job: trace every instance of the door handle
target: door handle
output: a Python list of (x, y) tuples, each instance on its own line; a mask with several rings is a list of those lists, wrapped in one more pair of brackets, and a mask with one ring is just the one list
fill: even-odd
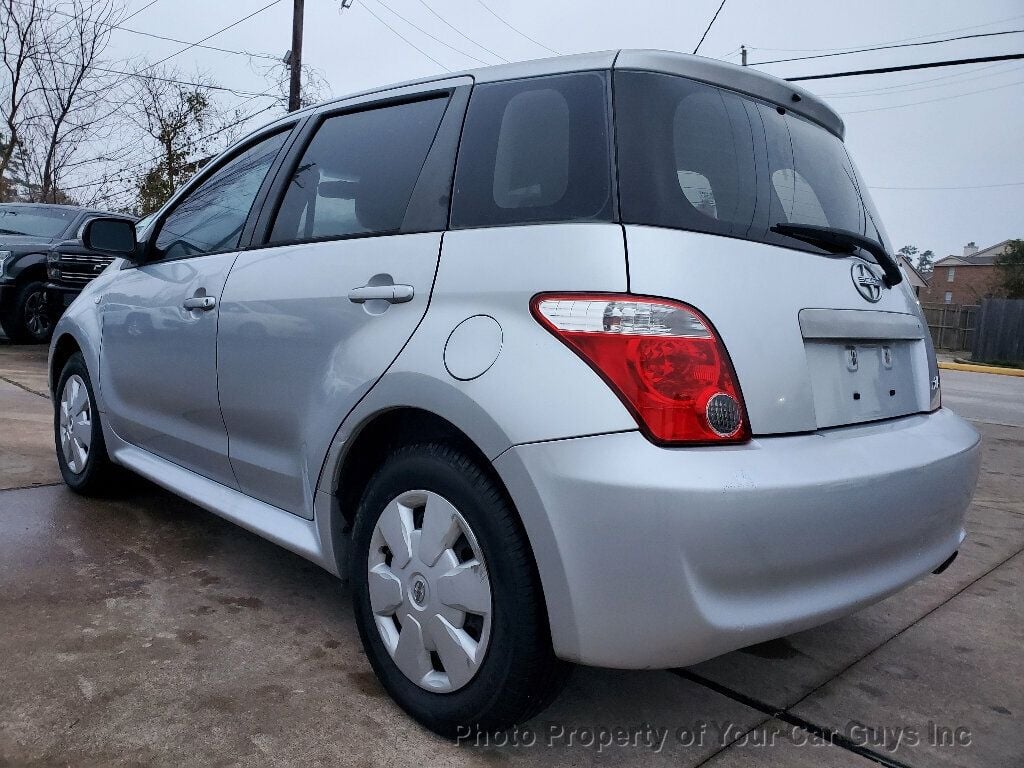
[(409, 302), (414, 298), (414, 289), (412, 285), (392, 284), (383, 285), (368, 285), (351, 289), (348, 293), (348, 298), (351, 302), (359, 304), (374, 300), (382, 300), (394, 304)]
[(208, 311), (212, 309), (216, 306), (216, 298), (212, 296), (196, 296), (185, 299), (182, 306), (188, 310), (195, 310)]

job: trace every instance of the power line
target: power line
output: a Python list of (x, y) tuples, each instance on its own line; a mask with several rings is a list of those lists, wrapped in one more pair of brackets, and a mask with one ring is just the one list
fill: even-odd
[(965, 72), (956, 73), (918, 80), (912, 82), (874, 88), (826, 93), (820, 93), (816, 95), (825, 98), (858, 98), (864, 96), (884, 95), (888, 92), (899, 92), (940, 87), (950, 84), (959, 84), (945, 82), (935, 85), (923, 85), (923, 84), (962, 78), (957, 82), (962, 82), (989, 77), (998, 76), (1021, 68), (1016, 66), (988, 75), (975, 75), (975, 77), (964, 77), (976, 73), (1004, 66), (1005, 62), (999, 62)]
[(363, 2), (359, 7), (366, 11), (405, 42), (417, 50), (432, 61), (439, 67), (446, 72), (453, 72), (449, 68), (445, 67), (442, 63), (428, 53), (407, 37), (403, 35), (390, 25), (382, 18), (376, 14), (370, 6)]
[(950, 66), (1024, 59), (1024, 53), (1002, 55), (943, 61), (860, 70), (856, 70), (841, 72), (784, 78), (788, 81), (792, 82), (853, 76), (878, 74)]
[[(237, 96), (261, 97), (278, 98), (276, 94), (249, 91), (228, 87), (154, 75), (144, 74), (144, 70), (139, 72), (132, 72), (95, 65), (91, 65), (90, 69), (101, 72), (120, 75), (129, 77), (170, 83), (215, 91), (227, 92)], [(67, 66), (73, 66), (72, 62), (35, 55), (34, 59)]]
[(488, 63), (449, 44), (443, 40), (424, 29), (393, 9), (382, 0), (375, 0), (378, 4), (413, 28), (451, 50), (482, 65), (487, 65)]
[(857, 110), (843, 112), (842, 115), (849, 115), (903, 108), (924, 104), (946, 101), (951, 99), (993, 91), (1017, 85), (1024, 84), (1024, 80), (1019, 80), (1014, 82), (983, 89), (931, 99), (915, 101), (903, 104), (886, 106)]
[(477, 0), (478, 4), (480, 5), (505, 26), (525, 39), (531, 42), (541, 48), (555, 55), (561, 55), (560, 52), (545, 45), (525, 33), (500, 16), (481, 0)]
[(718, 16), (725, 4), (726, 0), (722, 0), (722, 1), (708, 25), (693, 52), (695, 56), (710, 31)]
[(869, 189), (876, 190), (924, 191), (939, 190), (969, 190), (978, 189), (1001, 188), (1015, 186), (1024, 186), (1024, 181), (1012, 182), (981, 185), (959, 186), (870, 186)]
[[(277, 56), (270, 54), (252, 52), (241, 50), (229, 49), (221, 47), (202, 44), (191, 44), (190, 47), (196, 47), (217, 52), (243, 56), (251, 58), (258, 58), (277, 61), (281, 59)], [(111, 25), (113, 29), (160, 40), (170, 42), (189, 45), (189, 41), (174, 38), (131, 28), (115, 25)]]
[(151, 0), (147, 4), (141, 7), (124, 18), (119, 22), (122, 23), (136, 16), (158, 2), (160, 0)]
[(281, 0), (272, 0), (271, 2), (251, 13), (197, 41), (189, 44), (184, 48), (148, 66), (147, 69), (152, 68), (193, 48), (198, 46), (228, 30), (244, 22), (281, 2)]
[(931, 45), (963, 40), (999, 36), (1013, 34), (1024, 33), (1024, 29), (1017, 29), (986, 33), (982, 33), (946, 38), (938, 40), (908, 43), (893, 44), (861, 48), (841, 52), (820, 54), (798, 57), (787, 58), (757, 62), (752, 62), (749, 66), (759, 66), (780, 63), (832, 57), (866, 52)]
[(507, 59), (468, 36), (448, 21), (423, 0), (416, 0), (422, 5), (432, 14), (457, 34), (469, 42), (503, 62), (508, 63)]
[[(199, 45), (228, 30), (279, 3), (282, 0), (273, 0), (269, 4), (226, 26), (197, 41), (154, 63), (146, 66), (138, 73), (133, 73), (133, 76), (140, 77), (145, 72)], [(124, 101), (109, 112), (101, 117), (97, 122), (105, 121), (125, 108), (129, 102)], [(259, 94), (268, 96), (270, 94)]]
[[(936, 36), (975, 29), (1024, 18), (1024, 15), (1017, 15), (975, 25), (944, 30), (917, 36), (873, 43), (866, 43), (859, 45), (835, 48), (790, 49), (786, 48), (767, 48), (751, 46), (746, 46), (750, 50), (781, 52), (810, 52), (814, 53), (823, 52), (842, 52), (865, 46), (884, 45), (914, 41)], [(740, 49), (737, 49), (726, 56), (731, 55)]]
[[(112, 30), (116, 30), (163, 41), (176, 43), (218, 52), (277, 61), (279, 57), (273, 55), (261, 53), (254, 53), (201, 44), (194, 44), (188, 41), (122, 26), (126, 20), (159, 1), (160, 0), (152, 0), (152, 2), (117, 23), (106, 22), (95, 20), (89, 20), (95, 26), (102, 26)], [(51, 12), (70, 19), (80, 18), (74, 14), (55, 8)], [(13, 0), (13, 2), (27, 7), (31, 4), (24, 0)]]
[(407, 37), (403, 35), (390, 25), (382, 18), (376, 14), (370, 6), (363, 2), (359, 7), (365, 10), (383, 25), (409, 45), (417, 50), (432, 61), (439, 67), (446, 72), (453, 72), (449, 68), (445, 67), (442, 63), (428, 53)]

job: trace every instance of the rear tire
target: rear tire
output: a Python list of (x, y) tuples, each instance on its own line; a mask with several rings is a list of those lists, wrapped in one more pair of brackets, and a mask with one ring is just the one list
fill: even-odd
[(100, 415), (88, 371), (81, 353), (77, 351), (69, 358), (60, 375), (55, 393), (54, 414), (55, 445), (59, 468), (65, 483), (73, 492), (88, 496), (102, 495), (110, 491), (114, 466), (108, 456), (100, 420)]
[[(446, 444), (430, 443), (403, 447), (394, 452), (370, 480), (358, 508), (353, 533), (351, 577), (356, 618), (365, 651), (381, 683), (396, 702), (420, 724), (449, 739), (505, 729), (537, 714), (553, 700), (566, 681), (569, 666), (554, 656), (540, 581), (529, 544), (517, 515), (494, 478), (466, 452)], [(470, 567), (477, 576), (454, 590), (446, 580), (455, 571), (464, 576)], [(434, 562), (444, 565), (440, 577), (427, 552), (443, 553)], [(411, 630), (413, 654), (403, 645)], [(462, 657), (454, 649), (471, 649)]]
[(0, 312), (0, 323), (9, 340), (19, 344), (40, 344), (48, 342), (53, 330), (54, 322), (47, 306), (45, 283), (39, 280), (30, 280), (17, 288), (12, 302)]

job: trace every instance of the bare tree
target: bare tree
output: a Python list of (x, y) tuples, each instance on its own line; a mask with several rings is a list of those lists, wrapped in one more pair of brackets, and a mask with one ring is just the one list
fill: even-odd
[(0, 54), (5, 75), (0, 82), (0, 100), (2, 104), (2, 120), (6, 135), (0, 137), (0, 192), (5, 200), (10, 193), (4, 187), (18, 148), (23, 140), (29, 113), (28, 102), (38, 88), (32, 63), (43, 50), (45, 45), (42, 33), (52, 16), (52, 12), (39, 0), (2, 0), (0, 11)]
[[(59, 188), (66, 173), (90, 161), (81, 157), (114, 128), (108, 95), (116, 85), (106, 68), (98, 65), (111, 33), (123, 11), (123, 0), (0, 0), (0, 63), (4, 71), (0, 81), (0, 192), (5, 198), (18, 193), (20, 197), (49, 202), (65, 201), (67, 197)], [(10, 183), (14, 178), (24, 186), (19, 191)]]
[(65, 171), (89, 140), (95, 139), (109, 108), (105, 95), (111, 88), (110, 78), (96, 69), (120, 10), (113, 0), (69, 0), (63, 7), (59, 25), (51, 25), (42, 44), (43, 50), (32, 59), (39, 86), (37, 97), (38, 110), (31, 120), (33, 140), (31, 154), (39, 187), (37, 198), (45, 203), (62, 201), (58, 185)]

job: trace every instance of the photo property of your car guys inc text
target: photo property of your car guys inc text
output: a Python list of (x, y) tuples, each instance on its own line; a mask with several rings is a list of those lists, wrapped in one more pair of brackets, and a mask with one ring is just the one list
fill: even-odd
[(0, 766), (582, 766), (1016, 768), (1024, 764), (1024, 506), (1024, 155), (1016, 150), (1023, 127), (1024, 10), (1015, 0), (760, 4), (745, 0), (611, 2), (463, 0), (0, 0)]

